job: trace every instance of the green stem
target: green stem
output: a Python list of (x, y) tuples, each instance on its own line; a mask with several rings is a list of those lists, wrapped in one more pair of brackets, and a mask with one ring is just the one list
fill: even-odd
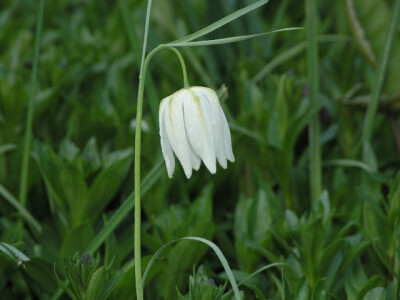
[[(22, 208), (26, 207), (27, 189), (29, 169), (29, 156), (32, 139), (33, 116), (34, 106), (34, 102), (36, 93), (38, 66), (40, 44), (43, 20), (44, 12), (45, 0), (41, 0), (39, 6), (38, 17), (37, 22), (34, 51), (33, 66), (31, 81), (31, 86), (30, 97), (28, 105), (27, 120), (25, 128), (25, 136), (23, 148), (21, 173), (19, 191), (19, 201)], [(23, 221), (22, 216), (19, 223), (20, 233), (20, 238), (22, 237)]]
[(139, 77), (139, 85), (138, 92), (135, 139), (135, 160), (134, 164), (135, 190), (135, 210), (134, 214), (135, 218), (134, 223), (134, 250), (136, 290), (137, 300), (143, 300), (143, 288), (141, 283), (142, 279), (141, 266), (141, 194), (140, 187), (141, 183), (140, 174), (141, 140), (141, 127), (142, 119), (143, 103), (145, 80), (149, 63), (152, 57), (159, 51), (163, 49), (169, 49), (176, 53), (181, 63), (185, 88), (189, 87), (187, 76), (186, 67), (182, 56), (177, 49), (170, 47), (158, 46), (148, 54), (144, 61), (142, 71)]
[[(311, 105), (318, 105), (319, 82), (318, 75), (318, 57), (317, 22), (318, 22), (317, 15), (317, 8), (314, 0), (307, 0), (306, 4), (307, 26), (307, 57), (308, 69), (309, 93)], [(310, 164), (310, 187), (312, 203), (316, 203), (321, 193), (322, 187), (321, 162), (320, 130), (319, 118), (318, 114), (311, 119), (309, 126)]]
[(173, 51), (178, 57), (180, 61), (182, 69), (183, 75), (184, 86), (185, 88), (189, 88), (190, 86), (188, 82), (187, 73), (185, 63), (183, 58), (181, 54), (176, 48), (173, 47), (169, 47), (165, 49), (169, 49)]
[(364, 126), (362, 136), (362, 143), (365, 147), (365, 144), (369, 144), (372, 136), (373, 126), (376, 113), (379, 101), (380, 92), (381, 92), (390, 55), (391, 48), (396, 35), (396, 30), (399, 18), (400, 10), (400, 1), (397, 0), (394, 7), (393, 15), (388, 33), (383, 50), (382, 57), (380, 61), (372, 89), (371, 96), (371, 100), (368, 105), (367, 111), (364, 122)]

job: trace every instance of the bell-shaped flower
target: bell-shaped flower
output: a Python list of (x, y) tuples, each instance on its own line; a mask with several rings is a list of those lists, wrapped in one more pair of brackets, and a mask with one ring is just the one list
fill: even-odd
[(159, 114), (159, 120), (162, 151), (166, 164), (168, 175), (171, 179), (175, 168), (174, 152), (181, 164), (187, 177), (190, 178), (192, 174), (192, 169), (198, 170), (202, 161), (213, 175), (216, 171), (216, 159), (223, 168), (227, 168), (227, 160), (234, 162), (234, 156), (232, 150), (230, 130), (227, 121), (216, 94), (213, 90), (205, 87), (192, 87), (182, 89), (163, 99), (160, 105)]

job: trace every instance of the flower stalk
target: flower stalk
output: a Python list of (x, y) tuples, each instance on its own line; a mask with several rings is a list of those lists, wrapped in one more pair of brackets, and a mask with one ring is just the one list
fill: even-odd
[(186, 67), (182, 56), (178, 50), (172, 47), (158, 46), (149, 53), (144, 59), (142, 71), (139, 76), (139, 84), (137, 100), (136, 128), (135, 135), (135, 150), (134, 167), (135, 195), (134, 202), (135, 200), (134, 223), (134, 251), (135, 273), (136, 290), (137, 300), (143, 300), (143, 291), (141, 265), (141, 193), (140, 189), (141, 179), (140, 165), (141, 149), (141, 136), (142, 118), (143, 104), (145, 81), (149, 62), (154, 55), (159, 51), (163, 49), (170, 49), (177, 55), (180, 61), (182, 69), (184, 86), (189, 87), (187, 76)]

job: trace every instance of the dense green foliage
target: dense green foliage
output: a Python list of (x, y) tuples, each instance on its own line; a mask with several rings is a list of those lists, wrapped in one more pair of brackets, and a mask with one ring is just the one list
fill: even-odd
[[(400, 93), (399, 77), (400, 35), (398, 23), (392, 36), (387, 34), (399, 0), (316, 1), (319, 20), (316, 26), (318, 37), (318, 104), (310, 101), (307, 53), (310, 47), (306, 30), (284, 32), (226, 45), (180, 48), (188, 69), (189, 83), (217, 89), (231, 129), (235, 162), (211, 175), (203, 165), (188, 181), (178, 163), (172, 180), (168, 178), (161, 154), (158, 121), (158, 106), (161, 99), (182, 88), (182, 71), (176, 56), (170, 51), (159, 52), (151, 62), (145, 89), (142, 144), (142, 238), (143, 270), (158, 249), (169, 242), (187, 236), (203, 237), (218, 245), (231, 267), (245, 299), (399, 299), (400, 248), (400, 131), (398, 120)], [(94, 0), (68, 0), (46, 1), (41, 39), (36, 89), (32, 89), (35, 34), (40, 1), (0, 1), (0, 299), (68, 299), (67, 293), (61, 293), (54, 270), (60, 279), (70, 278), (74, 272), (66, 270), (82, 263), (76, 253), (99, 253), (94, 279), (86, 282), (98, 282), (112, 299), (133, 299), (135, 294), (133, 251), (133, 165), (136, 100), (147, 0), (98, 1)], [(209, 247), (196, 241), (184, 240), (172, 244), (163, 251), (148, 274), (145, 289), (145, 299), (220, 299), (213, 296), (200, 298), (200, 294), (219, 295), (232, 289), (219, 259)], [(147, 49), (175, 40), (198, 30), (255, 1), (153, 0)], [(307, 10), (304, 1), (272, 0), (268, 4), (207, 35), (207, 40), (265, 32), (284, 27), (307, 27)], [(313, 117), (319, 120), (323, 191), (317, 201), (311, 201), (308, 128)], [(31, 97), (34, 101), (32, 136), (29, 157), (26, 204), (20, 200), (27, 110)], [(389, 51), (388, 68), (381, 68), (385, 50)], [(376, 116), (373, 109), (374, 94), (379, 102)], [(381, 79), (383, 83), (382, 90), (376, 85)]]

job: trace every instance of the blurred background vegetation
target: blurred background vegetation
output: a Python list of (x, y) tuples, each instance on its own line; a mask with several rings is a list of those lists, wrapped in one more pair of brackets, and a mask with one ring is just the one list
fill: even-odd
[[(249, 279), (241, 287), (246, 299), (399, 299), (400, 247), (400, 177), (396, 174), (399, 168), (400, 130), (398, 123), (400, 84), (400, 31), (397, 23), (377, 114), (373, 123), (372, 150), (367, 161), (361, 157), (360, 146), (366, 112), (374, 86), (396, 0), (318, 1), (319, 86), (318, 107), (310, 102), (307, 69), (307, 30), (285, 32), (234, 44), (182, 49), (191, 84), (211, 87), (221, 92), (221, 102), (230, 124), (236, 162), (212, 175), (202, 166), (188, 181), (179, 166), (172, 180), (168, 179), (162, 159), (158, 128), (158, 106), (161, 99), (183, 87), (179, 62), (172, 52), (162, 52), (152, 60), (145, 95), (142, 160), (143, 188), (143, 220), (142, 231), (144, 263), (165, 243), (184, 236), (200, 236), (215, 242), (225, 255), (238, 281), (270, 263), (283, 262), (284, 266), (271, 268)], [(135, 295), (133, 264), (133, 211), (127, 202), (132, 202), (134, 137), (137, 87), (147, 0), (69, 0), (47, 1), (45, 5), (34, 108), (26, 207), (18, 205), (27, 107), (32, 94), (31, 79), (39, 1), (19, 0), (1, 0), (0, 5), (0, 241), (21, 250), (31, 260), (20, 267), (16, 258), (0, 247), (0, 292), (2, 299), (69, 299), (59, 292), (53, 266), (61, 278), (65, 278), (64, 259), (78, 252), (100, 253), (102, 266), (110, 266), (110, 276), (119, 275), (110, 299), (132, 299)], [(169, 248), (151, 270), (145, 290), (146, 299), (178, 299), (176, 288), (183, 294), (187, 293), (194, 265), (218, 284), (224, 285), (226, 275), (214, 253), (205, 246), (192, 241), (182, 241)], [(214, 1), (208, 0), (154, 0), (151, 17), (148, 50), (189, 34), (253, 2), (245, 0)], [(271, 0), (268, 4), (208, 35), (207, 39), (264, 32), (286, 27), (307, 27), (305, 1)], [(310, 189), (308, 122), (319, 115), (321, 134), (323, 192), (316, 204), (311, 202)]]

